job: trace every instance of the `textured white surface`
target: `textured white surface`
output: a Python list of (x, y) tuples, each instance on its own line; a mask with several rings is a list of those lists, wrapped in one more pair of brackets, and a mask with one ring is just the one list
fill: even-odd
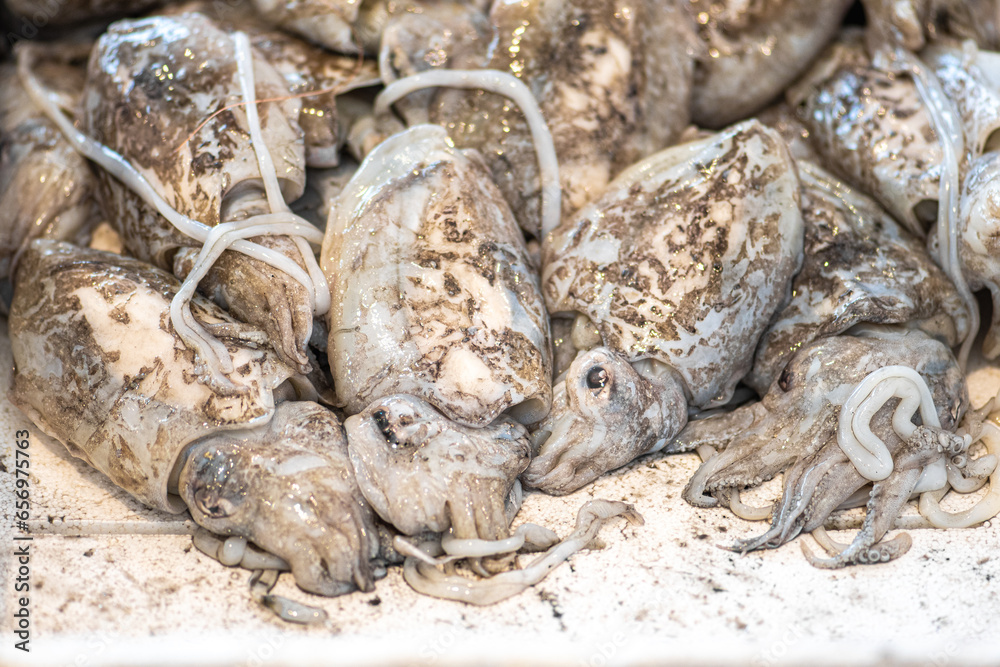
[[(13, 650), (11, 618), (15, 603), (11, 572), (13, 436), (18, 427), (32, 430), (32, 518), (122, 520), (144, 523), (178, 519), (147, 510), (44, 437), (4, 400), (0, 405), (1, 462), (0, 487), (3, 595), (1, 662), (38, 665), (155, 664), (513, 664), (605, 665), (610, 664), (841, 664), (1000, 665), (1000, 521), (967, 531), (912, 531), (913, 547), (905, 557), (888, 564), (829, 572), (809, 567), (798, 548), (804, 537), (780, 549), (741, 557), (715, 547), (764, 528), (738, 519), (725, 510), (700, 510), (683, 503), (678, 494), (697, 464), (695, 456), (650, 456), (563, 499), (529, 494), (517, 521), (535, 521), (565, 534), (571, 530), (577, 508), (590, 497), (628, 500), (646, 517), (645, 527), (614, 523), (601, 534), (602, 548), (578, 554), (533, 590), (487, 609), (420, 597), (407, 587), (397, 567), (369, 593), (328, 600), (301, 593), (284, 575), (276, 592), (325, 607), (331, 615), (328, 627), (302, 629), (281, 622), (249, 600), (246, 572), (227, 569), (193, 549), (189, 536), (122, 535), (77, 537), (37, 536), (31, 544), (31, 655)], [(978, 405), (1000, 384), (1000, 370), (983, 369), (974, 373), (973, 402)], [(11, 364), (5, 324), (0, 319), (0, 359), (4, 394)], [(761, 493), (777, 492), (775, 482)]]

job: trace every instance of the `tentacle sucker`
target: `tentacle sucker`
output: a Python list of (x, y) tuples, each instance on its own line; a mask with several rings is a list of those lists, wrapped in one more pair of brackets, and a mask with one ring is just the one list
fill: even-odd
[[(994, 468), (990, 476), (990, 488), (988, 493), (973, 507), (961, 512), (953, 513), (947, 512), (940, 507), (940, 501), (947, 491), (947, 486), (943, 490), (921, 494), (919, 504), (920, 513), (937, 528), (964, 528), (973, 526), (996, 516), (1000, 511), (1000, 464)], [(989, 455), (1000, 458), (1000, 428), (993, 421), (988, 421), (983, 424), (981, 441), (986, 447)]]

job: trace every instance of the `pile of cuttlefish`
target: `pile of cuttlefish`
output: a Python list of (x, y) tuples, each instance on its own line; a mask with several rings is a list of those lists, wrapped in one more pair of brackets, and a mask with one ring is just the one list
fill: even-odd
[[(1000, 429), (989, 405), (970, 409), (964, 368), (980, 328), (978, 292), (988, 287), (995, 301), (981, 356), (1000, 357), (1000, 53), (1000, 1), (869, 0), (860, 25), (844, 26), (851, 0), (521, 0), (270, 0), (173, 3), (66, 1), (54, 41), (19, 42), (0, 72), (0, 260), (15, 367), (11, 399), (42, 429), (142, 503), (195, 519), (197, 546), (226, 564), (251, 568), (253, 596), (290, 621), (321, 621), (322, 612), (269, 593), (280, 571), (289, 569), (302, 590), (329, 596), (367, 589), (395, 563), (419, 592), (481, 605), (507, 598), (536, 583), (617, 517), (642, 522), (624, 501), (588, 501), (568, 538), (531, 523), (510, 530), (526, 488), (567, 495), (643, 455), (696, 450), (704, 461), (681, 494), (695, 507), (727, 506), (744, 519), (771, 520), (763, 535), (730, 546), (738, 552), (775, 547), (811, 531), (828, 557), (805, 554), (819, 568), (889, 561), (912, 545), (905, 532), (884, 540), (914, 498), (921, 514), (908, 526), (963, 527), (981, 523), (1000, 512)], [(823, 530), (834, 511), (867, 507), (855, 540), (838, 545)], [(739, 494), (782, 474), (783, 491), (771, 507), (750, 507)], [(939, 503), (948, 491), (980, 494), (969, 510), (949, 514)], [(30, 16), (32, 3), (7, 0), (14, 16)]]

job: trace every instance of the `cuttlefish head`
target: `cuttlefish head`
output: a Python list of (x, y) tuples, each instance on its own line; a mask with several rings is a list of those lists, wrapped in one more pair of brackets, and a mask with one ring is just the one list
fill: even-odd
[(377, 401), (345, 421), (349, 452), (362, 493), (379, 515), (405, 534), (452, 531), (458, 539), (503, 539), (509, 535), (505, 504), (515, 481), (528, 464), (530, 447), (524, 426), (504, 417), (483, 428), (468, 427), (450, 421), (425, 401), (408, 395), (394, 395)]
[(643, 375), (627, 359), (604, 346), (579, 353), (567, 371), (555, 383), (552, 410), (531, 436), (537, 453), (523, 477), (525, 484), (559, 496), (573, 492), (608, 471), (625, 465), (638, 456), (653, 451), (672, 438), (687, 423), (686, 400), (679, 380), (669, 372), (653, 378)]

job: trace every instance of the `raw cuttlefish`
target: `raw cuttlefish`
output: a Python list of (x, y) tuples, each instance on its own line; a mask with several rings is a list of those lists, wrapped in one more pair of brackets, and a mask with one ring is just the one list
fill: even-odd
[[(739, 551), (778, 547), (802, 533), (819, 529), (834, 510), (858, 497), (869, 506), (864, 526), (851, 545), (829, 560), (810, 559), (820, 567), (838, 567), (861, 562), (884, 562), (905, 553), (911, 541), (904, 535), (879, 545), (913, 492), (940, 488), (946, 483), (945, 464), (963, 463), (970, 439), (953, 433), (969, 404), (964, 376), (949, 348), (921, 331), (868, 328), (846, 335), (817, 339), (795, 353), (762, 400), (721, 415), (692, 422), (671, 445), (668, 451), (685, 451), (708, 444), (720, 452), (708, 459), (690, 480), (682, 496), (695, 506), (710, 507), (783, 472), (783, 494), (773, 508), (771, 528), (760, 536), (736, 543), (732, 548)], [(842, 445), (844, 430), (867, 442), (864, 446), (884, 450), (879, 461), (856, 460), (857, 454)], [(883, 376), (870, 393), (858, 394), (859, 387), (879, 378)], [(910, 421), (919, 408), (920, 425)], [(870, 494), (863, 489), (873, 483)]]
[(134, 259), (50, 241), (34, 241), (21, 262), (9, 324), (15, 368), (11, 399), (45, 432), (145, 504), (174, 514), (188, 509), (196, 522), (216, 533), (242, 536), (286, 561), (301, 588), (327, 596), (372, 588), (372, 560), (378, 548), (372, 513), (358, 490), (340, 423), (329, 409), (295, 397), (312, 393), (306, 379), (282, 361), (254, 328), (237, 321), (211, 302), (196, 295), (192, 301), (194, 315), (218, 335), (235, 361), (230, 380), (247, 390), (239, 394), (223, 394), (196, 379), (197, 356), (180, 341), (170, 322), (170, 302), (181, 284), (170, 274)]
[(640, 162), (618, 177), (598, 200), (558, 227), (544, 247), (543, 289), (552, 316), (575, 317), (571, 339), (579, 351), (565, 376), (556, 380), (552, 412), (533, 434), (539, 452), (523, 477), (528, 484), (552, 493), (567, 493), (645, 453), (660, 449), (686, 425), (689, 407), (708, 408), (728, 402), (738, 381), (749, 371), (757, 341), (788, 292), (790, 280), (801, 264), (803, 225), (799, 207), (799, 179), (781, 136), (753, 120), (716, 135), (669, 149)]
[(530, 267), (519, 228), (476, 151), (455, 149), (443, 127), (420, 124), (381, 143), (361, 164), (331, 210), (322, 251), (322, 264), (332, 291), (327, 349), (339, 403), (353, 416), (346, 423), (361, 488), (382, 517), (407, 534), (451, 529), (461, 538), (499, 539), (508, 535), (504, 506), (516, 478), (528, 463), (529, 446), (522, 423), (536, 422), (547, 413), (551, 399), (551, 355), (548, 338), (548, 322), (535, 274)]
[[(242, 99), (233, 38), (199, 13), (172, 17), (156, 17), (116, 23), (99, 39), (91, 55), (84, 101), (84, 119), (88, 134), (125, 157), (175, 210), (207, 226), (271, 213), (244, 106), (232, 107), (205, 122), (215, 112)], [(238, 317), (261, 328), (283, 358), (305, 372), (311, 366), (305, 346), (312, 332), (313, 310), (308, 287), (263, 262), (229, 250), (217, 260), (199, 287)], [(177, 230), (139, 196), (103, 170), (99, 174), (101, 200), (107, 219), (118, 229), (129, 253), (184, 278), (192, 269), (200, 244)], [(305, 182), (304, 145), (298, 120), (301, 106), (296, 98), (259, 105), (260, 125), (285, 201), (299, 198)], [(252, 52), (255, 93), (261, 99), (288, 97), (286, 79), (256, 50)], [(262, 236), (251, 239), (259, 245), (276, 250), (304, 268), (306, 261), (294, 239), (286, 236)]]

